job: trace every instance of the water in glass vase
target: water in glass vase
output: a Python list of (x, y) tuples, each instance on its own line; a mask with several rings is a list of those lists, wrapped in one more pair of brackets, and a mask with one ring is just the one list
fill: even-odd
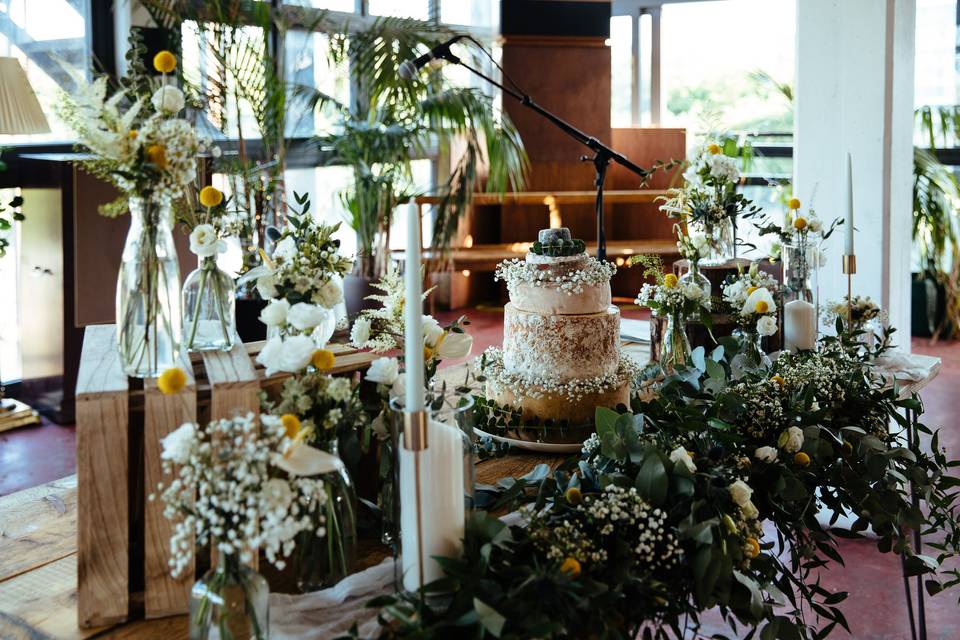
[(215, 256), (201, 258), (197, 269), (190, 273), (185, 280), (182, 293), (183, 321), (183, 339), (185, 348), (191, 351), (230, 350), (233, 344), (235, 332), (235, 287), (233, 278), (218, 268)]
[(118, 344), (123, 370), (129, 376), (143, 378), (158, 376), (165, 369), (179, 365), (181, 319), (180, 312), (180, 276), (178, 260), (172, 236), (172, 218), (169, 205), (159, 205), (144, 198), (131, 197), (129, 203), (131, 222), (123, 251), (116, 292), (116, 327)]
[(218, 551), (217, 564), (195, 583), (191, 591), (190, 599), (189, 640), (266, 640), (269, 636), (269, 587), (265, 579), (252, 569), (242, 564), (236, 554), (225, 554)]

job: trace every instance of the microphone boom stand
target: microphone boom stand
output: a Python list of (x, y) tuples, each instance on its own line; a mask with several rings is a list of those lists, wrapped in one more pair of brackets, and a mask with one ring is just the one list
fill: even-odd
[(645, 180), (652, 174), (653, 170), (646, 170), (633, 163), (624, 156), (593, 137), (588, 135), (535, 102), (526, 94), (506, 86), (467, 64), (447, 49), (436, 56), (453, 64), (460, 65), (513, 98), (526, 107), (536, 112), (551, 122), (570, 137), (584, 145), (593, 152), (593, 156), (581, 155), (581, 161), (591, 161), (595, 168), (596, 202), (595, 206), (597, 225), (597, 259), (606, 260), (606, 242), (604, 225), (603, 192), (607, 169), (611, 161), (621, 165)]

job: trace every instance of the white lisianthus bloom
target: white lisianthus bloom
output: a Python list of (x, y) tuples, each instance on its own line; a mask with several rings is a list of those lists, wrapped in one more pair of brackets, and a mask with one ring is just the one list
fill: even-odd
[(747, 500), (745, 504), (740, 505), (740, 509), (744, 517), (748, 520), (752, 520), (756, 519), (759, 515), (759, 511), (751, 500)]
[(778, 452), (776, 448), (769, 446), (764, 446), (756, 449), (754, 454), (755, 458), (763, 462), (770, 463), (776, 462), (778, 456)]
[(190, 245), (190, 250), (199, 257), (210, 257), (226, 250), (226, 243), (220, 239), (215, 228), (209, 224), (201, 224), (194, 228), (189, 237)]
[(696, 164), (692, 164), (683, 172), (682, 176), (686, 184), (691, 187), (697, 187), (701, 185), (701, 179), (698, 172), (700, 167)]
[(696, 473), (697, 468), (689, 454), (684, 447), (677, 447), (670, 453), (669, 457), (670, 461), (675, 463), (679, 462), (683, 464), (690, 473)]
[(295, 241), (292, 236), (287, 236), (280, 240), (276, 245), (272, 254), (274, 258), (285, 260), (289, 260), (296, 256), (298, 249)]
[(305, 369), (310, 362), (316, 347), (312, 339), (307, 336), (300, 335), (283, 339), (279, 337), (269, 339), (257, 358), (257, 362), (266, 368), (266, 375), (270, 376), (277, 372), (299, 373)]
[(350, 336), (350, 343), (356, 347), (361, 348), (369, 341), (371, 330), (371, 321), (365, 316), (361, 316), (356, 319), (351, 329)]
[(770, 336), (775, 334), (778, 330), (777, 320), (774, 316), (766, 315), (757, 320), (757, 332), (762, 336)]
[(741, 480), (737, 480), (728, 486), (728, 490), (732, 500), (739, 506), (742, 507), (749, 503), (751, 499), (753, 491), (751, 487), (745, 482)]
[(184, 108), (185, 104), (184, 96), (181, 90), (174, 86), (162, 86), (153, 93), (151, 100), (153, 107), (159, 112), (166, 114), (176, 114)]
[(422, 316), (423, 332), (426, 346), (433, 348), (444, 334), (444, 330), (436, 319), (429, 315)]
[(291, 308), (290, 303), (285, 299), (274, 299), (260, 313), (259, 318), (262, 323), (268, 326), (281, 326), (287, 322), (288, 314)]
[(704, 232), (695, 232), (690, 234), (689, 235), (689, 239), (694, 248), (702, 255), (708, 252), (710, 248), (710, 241)]
[(747, 315), (754, 313), (760, 313), (762, 314), (769, 313), (775, 310), (775, 303), (772, 295), (766, 287), (759, 287), (749, 294), (743, 304), (740, 314)]
[(717, 179), (735, 183), (740, 177), (736, 159), (722, 154), (712, 154), (705, 159), (711, 176)]
[(314, 328), (324, 321), (327, 315), (327, 310), (312, 304), (300, 302), (291, 306), (287, 315), (287, 322), (299, 330), (306, 331)]
[(778, 446), (788, 453), (796, 453), (802, 448), (804, 441), (804, 435), (802, 429), (794, 426), (781, 433), (778, 439)]
[(329, 279), (321, 286), (316, 294), (313, 298), (314, 302), (329, 309), (334, 307), (338, 304), (343, 301), (343, 293), (341, 288), (338, 283), (331, 279)]
[(819, 233), (822, 229), (822, 222), (818, 218), (812, 217), (808, 219), (807, 225), (807, 229), (811, 232), (815, 233)]
[(454, 332), (447, 332), (439, 343), (437, 353), (441, 359), (455, 359), (467, 357), (471, 353), (473, 342), (473, 338), (469, 334)]
[(196, 431), (193, 423), (188, 422), (183, 424), (174, 431), (170, 433), (161, 440), (162, 448), (161, 458), (165, 460), (169, 460), (175, 464), (183, 464), (188, 461), (192, 450), (196, 442)]
[(701, 300), (705, 296), (705, 292), (701, 286), (695, 282), (689, 282), (683, 285), (683, 293), (686, 298), (693, 301)]
[(391, 386), (395, 384), (399, 377), (399, 364), (397, 358), (381, 357), (372, 362), (364, 378), (375, 383)]
[(277, 283), (275, 274), (268, 274), (259, 277), (256, 281), (256, 288), (261, 298), (267, 300), (274, 298), (279, 294), (276, 288)]

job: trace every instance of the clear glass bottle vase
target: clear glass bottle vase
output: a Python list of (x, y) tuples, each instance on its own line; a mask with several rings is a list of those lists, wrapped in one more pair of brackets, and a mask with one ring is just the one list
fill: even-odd
[[(357, 499), (354, 486), (346, 467), (341, 465), (339, 469), (321, 476), (326, 496), (324, 503), (315, 505), (313, 513), (314, 526), (298, 535), (296, 557), (298, 588), (304, 593), (323, 589), (334, 585), (351, 573), (356, 558), (357, 544)], [(326, 448), (334, 455), (338, 455), (338, 443), (334, 441)], [(321, 526), (324, 531), (324, 536), (317, 536), (316, 532)]]
[(806, 241), (794, 244), (784, 244), (781, 248), (781, 254), (783, 263), (784, 281), (783, 293), (785, 302), (796, 300), (803, 300), (818, 307), (818, 275), (819, 257), (817, 247)]
[(189, 619), (189, 640), (266, 640), (269, 636), (269, 587), (267, 581), (258, 573), (241, 562), (237, 553), (226, 554), (218, 550), (216, 564), (194, 584), (190, 594)]
[(708, 299), (712, 294), (712, 286), (710, 280), (701, 272), (699, 263), (690, 261), (688, 266), (688, 270), (679, 277), (680, 284), (693, 283), (698, 285), (705, 292)]
[(742, 349), (740, 354), (746, 359), (745, 364), (749, 367), (762, 365), (766, 366), (770, 364), (770, 360), (763, 350), (762, 345), (762, 336), (756, 330), (749, 330), (741, 327), (733, 331), (732, 335), (740, 342)]
[(233, 346), (235, 331), (235, 286), (233, 278), (218, 268), (215, 255), (199, 258), (198, 268), (189, 274), (184, 282), (182, 293), (183, 325), (182, 330), (184, 348), (190, 351), (209, 351), (214, 350), (229, 351)]
[(662, 369), (669, 374), (674, 373), (678, 367), (685, 366), (691, 359), (691, 347), (685, 329), (684, 320), (679, 311), (666, 315), (666, 325), (661, 340), (659, 361)]
[(180, 295), (180, 274), (176, 250), (172, 235), (172, 216), (169, 204), (159, 205), (148, 198), (130, 197), (129, 204), (131, 223), (124, 246), (117, 284), (115, 309), (117, 338), (123, 370), (128, 376), (142, 378), (156, 377), (165, 369), (179, 365), (181, 330)]
[(736, 233), (735, 218), (725, 217), (721, 221), (708, 223), (704, 222), (697, 225), (701, 232), (708, 238), (709, 253), (701, 257), (700, 264), (704, 266), (715, 266), (724, 264), (736, 258)]

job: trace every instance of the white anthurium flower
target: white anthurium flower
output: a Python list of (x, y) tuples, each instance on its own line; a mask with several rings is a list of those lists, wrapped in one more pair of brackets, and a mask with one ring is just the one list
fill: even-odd
[(170, 433), (161, 440), (162, 448), (161, 458), (165, 460), (169, 460), (175, 464), (185, 464), (189, 459), (191, 452), (196, 441), (196, 430), (193, 423), (188, 422), (183, 424), (174, 431)]
[(436, 351), (440, 358), (447, 359), (455, 359), (467, 357), (472, 352), (473, 338), (469, 334), (454, 332), (447, 332), (440, 341)]
[(741, 309), (741, 314), (746, 315), (754, 313), (759, 313), (763, 314), (775, 311), (775, 303), (772, 295), (766, 287), (759, 287), (748, 295)]
[(425, 341), (425, 345), (433, 349), (444, 334), (444, 330), (436, 319), (429, 315), (425, 315), (422, 317), (423, 329), (423, 333)]
[(796, 453), (802, 448), (804, 441), (804, 435), (802, 430), (798, 427), (793, 426), (781, 433), (778, 439), (778, 446), (788, 453)]
[(757, 320), (757, 332), (762, 336), (770, 336), (775, 334), (778, 330), (778, 326), (776, 318), (770, 315), (766, 315)]
[(696, 466), (688, 452), (684, 447), (679, 446), (670, 453), (669, 457), (670, 461), (675, 463), (679, 462), (683, 464), (690, 473), (694, 473), (698, 470)]
[(728, 490), (732, 500), (739, 506), (742, 507), (749, 503), (751, 499), (753, 491), (751, 487), (745, 482), (741, 480), (737, 480), (728, 486)]
[(256, 288), (261, 298), (267, 300), (275, 298), (278, 294), (276, 287), (277, 283), (275, 274), (270, 273), (258, 277), (256, 281)]
[(184, 96), (181, 90), (174, 86), (162, 86), (153, 93), (151, 100), (153, 107), (159, 112), (166, 114), (176, 114), (184, 108), (185, 104)]
[(356, 347), (361, 348), (369, 341), (371, 332), (371, 321), (365, 316), (361, 316), (356, 319), (351, 329), (350, 336), (350, 343)]
[(379, 384), (391, 386), (395, 384), (399, 377), (399, 363), (396, 358), (384, 357), (380, 357), (372, 362), (366, 373), (365, 378), (370, 381)]
[(291, 308), (290, 303), (285, 299), (274, 299), (260, 312), (259, 318), (262, 323), (268, 326), (283, 326), (287, 321), (288, 314)]
[(292, 475), (304, 477), (328, 473), (341, 469), (343, 464), (339, 457), (328, 452), (315, 448), (298, 440), (290, 443), (282, 454), (274, 454), (273, 465)]
[(226, 243), (220, 239), (216, 230), (211, 224), (201, 224), (194, 228), (189, 237), (190, 245), (190, 250), (199, 257), (210, 257), (226, 250)]
[(763, 462), (770, 463), (776, 462), (778, 455), (778, 450), (774, 447), (768, 446), (764, 446), (756, 449), (754, 454), (755, 458)]
[(327, 318), (327, 310), (316, 305), (300, 302), (291, 306), (287, 315), (287, 322), (299, 330), (304, 331), (310, 330), (319, 325)]
[(286, 236), (277, 243), (274, 249), (272, 256), (279, 259), (288, 260), (296, 256), (298, 249), (295, 241), (292, 236)]
[(313, 354), (316, 350), (315, 344), (309, 336), (299, 335), (284, 339), (280, 337), (276, 337), (269, 339), (257, 357), (257, 362), (266, 368), (266, 375), (270, 376), (277, 372), (299, 373), (305, 369), (310, 362)]

